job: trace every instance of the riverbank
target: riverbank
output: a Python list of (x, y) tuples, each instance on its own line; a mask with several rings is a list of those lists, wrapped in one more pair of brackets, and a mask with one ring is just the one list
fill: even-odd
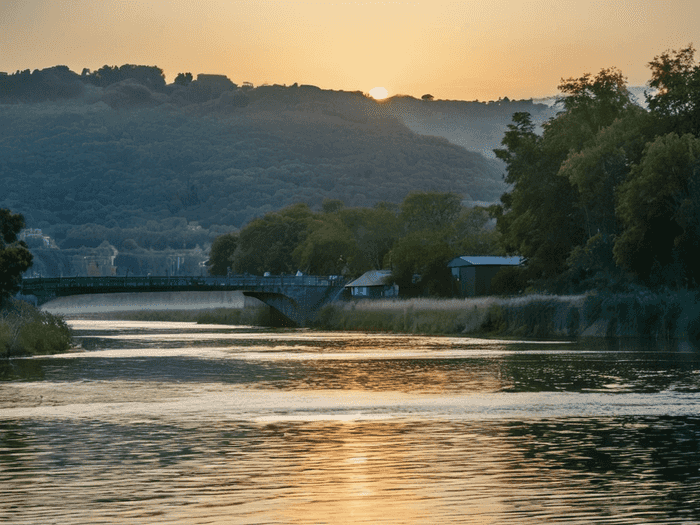
[(71, 348), (72, 341), (70, 329), (61, 316), (42, 311), (27, 302), (9, 298), (0, 312), (0, 357), (10, 357), (59, 353), (67, 351)]
[[(484, 297), (461, 299), (410, 299), (343, 301), (327, 305), (320, 310), (312, 327), (324, 330), (375, 331), (414, 334), (467, 335), (495, 337), (530, 338), (641, 338), (657, 340), (688, 340), (697, 344), (700, 340), (700, 296), (694, 292), (673, 292), (653, 293), (643, 288), (632, 292), (615, 294), (594, 292), (578, 295), (563, 296), (536, 294), (513, 297)], [(152, 310), (113, 312), (89, 317), (111, 319), (149, 321), (186, 321), (201, 324), (217, 324), (271, 326), (270, 307), (255, 305), (242, 308), (222, 308), (199, 310)]]
[(536, 294), (516, 297), (485, 297), (462, 299), (422, 299), (362, 301), (327, 305), (320, 311), (316, 325), (322, 329), (343, 330), (360, 330), (436, 334), (460, 334), (523, 338), (636, 337), (656, 339), (685, 339), (695, 342), (700, 340), (700, 298), (695, 292), (655, 293), (641, 289), (634, 292), (611, 294), (593, 292), (581, 295), (561, 296)]

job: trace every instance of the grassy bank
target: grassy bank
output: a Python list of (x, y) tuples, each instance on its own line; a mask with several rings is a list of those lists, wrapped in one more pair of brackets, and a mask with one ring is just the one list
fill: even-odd
[(318, 328), (337, 330), (359, 330), (435, 334), (465, 334), (523, 338), (600, 337), (641, 337), (655, 339), (687, 339), (694, 341), (700, 340), (700, 297), (694, 292), (654, 293), (642, 289), (624, 294), (606, 294), (592, 293), (572, 296), (530, 295), (509, 298), (487, 297), (464, 299), (427, 299), (360, 301), (327, 305), (320, 311), (316, 324)]
[(68, 351), (71, 346), (71, 332), (62, 317), (41, 311), (35, 307), (23, 301), (10, 299), (5, 302), (4, 308), (0, 312), (0, 356), (7, 357), (44, 354), (52, 354)]
[(570, 322), (568, 318), (569, 312), (582, 306), (585, 296), (555, 297), (540, 295), (513, 298), (485, 297), (462, 299), (420, 299), (364, 301), (328, 305), (322, 309), (317, 319), (317, 326), (324, 329), (343, 330), (360, 330), (436, 334), (471, 334), (528, 337), (538, 337), (568, 335)]
[(139, 321), (190, 322), (201, 324), (241, 325), (270, 326), (270, 317), (269, 306), (253, 306), (241, 308), (224, 308), (193, 310), (157, 310), (119, 311), (91, 315), (87, 317), (98, 319), (109, 319)]
[[(700, 342), (700, 294), (693, 292), (651, 292), (642, 288), (626, 293), (609, 294), (592, 292), (584, 295), (562, 296), (535, 294), (513, 297), (485, 297), (462, 299), (365, 300), (333, 303), (322, 308), (317, 315), (314, 328), (330, 330), (351, 330), (422, 334), (458, 334), (515, 338), (638, 337), (657, 340), (686, 339), (696, 343)], [(202, 310), (182, 310), (113, 312), (90, 317), (144, 321), (182, 321), (210, 324), (272, 326), (270, 309), (267, 305), (241, 308), (225, 308)]]

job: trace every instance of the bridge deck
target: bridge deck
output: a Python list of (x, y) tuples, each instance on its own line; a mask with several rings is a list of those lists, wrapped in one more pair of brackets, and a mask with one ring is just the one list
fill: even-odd
[(243, 289), (262, 290), (284, 287), (320, 287), (339, 286), (343, 284), (342, 278), (334, 277), (276, 275), (272, 276), (232, 275), (225, 277), (169, 276), (127, 277), (75, 277), (53, 278), (25, 278), (21, 284), (21, 293), (25, 295), (50, 294), (58, 296), (82, 294), (156, 291), (184, 291), (239, 290)]

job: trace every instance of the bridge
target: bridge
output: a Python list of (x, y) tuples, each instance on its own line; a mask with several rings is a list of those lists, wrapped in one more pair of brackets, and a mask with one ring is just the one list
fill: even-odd
[(25, 296), (36, 296), (37, 306), (56, 298), (77, 295), (146, 292), (219, 291), (242, 291), (245, 296), (253, 297), (268, 305), (285, 319), (298, 326), (307, 326), (322, 306), (338, 298), (346, 282), (342, 277), (336, 277), (276, 275), (272, 276), (231, 275), (224, 277), (163, 276), (133, 277), (73, 277), (51, 278), (26, 278), (22, 280), (20, 293)]

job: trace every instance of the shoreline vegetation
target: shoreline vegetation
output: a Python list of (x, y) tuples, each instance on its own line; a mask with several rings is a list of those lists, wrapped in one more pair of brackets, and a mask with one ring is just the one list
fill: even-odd
[[(462, 299), (417, 298), (411, 299), (339, 301), (322, 307), (310, 329), (336, 331), (358, 331), (434, 335), (449, 335), (522, 339), (636, 339), (653, 342), (687, 341), (700, 349), (700, 294), (691, 291), (677, 292), (651, 292), (645, 288), (625, 293), (609, 293), (593, 292), (577, 295), (560, 295), (535, 294), (507, 297), (490, 296)], [(267, 305), (250, 305), (240, 308), (219, 308), (196, 310), (142, 310), (60, 316), (42, 311), (24, 301), (12, 299), (0, 313), (0, 356), (7, 358), (62, 353), (81, 346), (74, 344), (66, 319), (73, 317), (116, 320), (186, 322), (238, 326), (274, 327), (274, 317)]]
[(35, 355), (45, 355), (66, 352), (72, 347), (72, 338), (71, 331), (63, 317), (42, 311), (25, 301), (14, 299), (8, 299), (0, 312), (0, 357), (8, 358)]
[[(700, 296), (694, 292), (652, 292), (643, 288), (632, 292), (611, 294), (595, 292), (585, 294), (564, 296), (537, 294), (509, 297), (490, 296), (464, 299), (431, 299), (427, 298), (380, 300), (340, 301), (324, 306), (318, 313), (311, 329), (330, 330), (387, 332), (413, 334), (484, 336), (525, 339), (638, 338), (658, 341), (687, 340), (697, 345), (700, 340)], [(269, 306), (250, 306), (243, 308), (225, 308), (202, 310), (185, 310), (118, 312), (95, 314), (93, 318), (128, 320), (192, 322), (206, 324), (272, 326)]]

